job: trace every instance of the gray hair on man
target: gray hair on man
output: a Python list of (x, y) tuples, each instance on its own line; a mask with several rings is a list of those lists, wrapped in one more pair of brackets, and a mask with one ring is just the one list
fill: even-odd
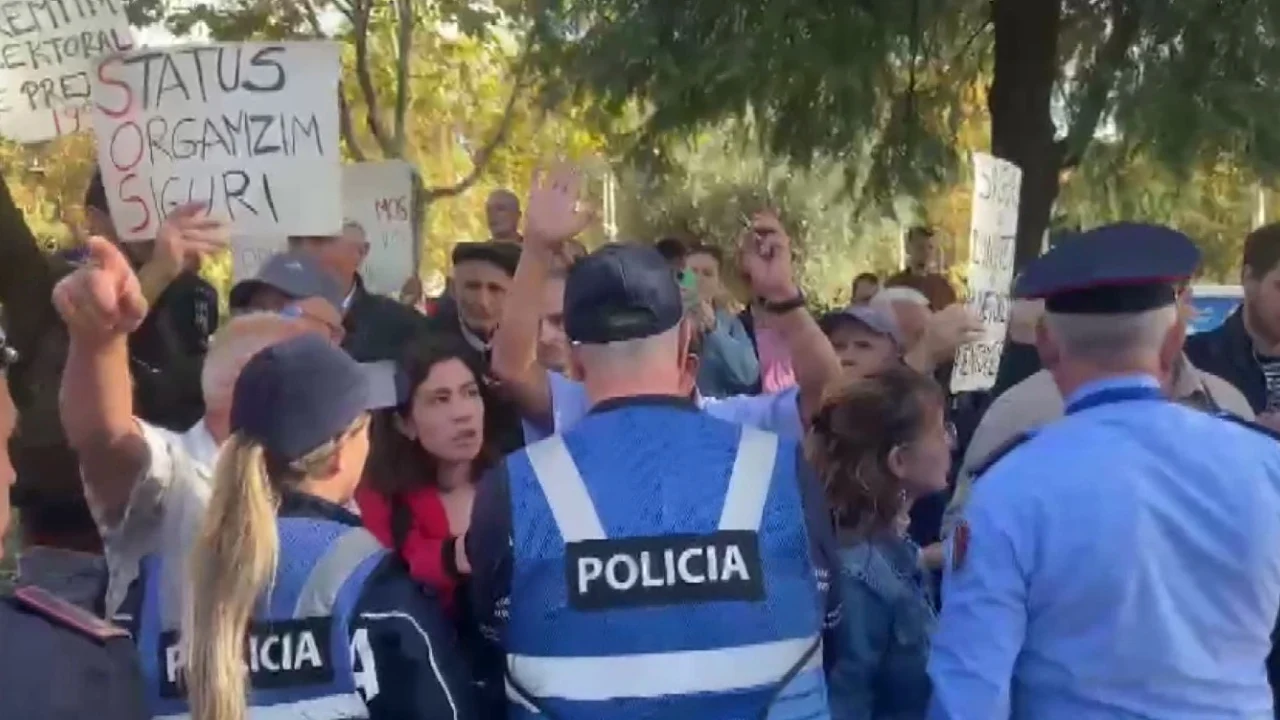
[(1135, 313), (1089, 314), (1068, 314), (1047, 312), (1043, 318), (1044, 328), (1057, 344), (1064, 355), (1100, 365), (1108, 365), (1143, 355), (1158, 354), (1169, 332), (1178, 321), (1178, 309), (1174, 304)]
[(588, 372), (605, 372), (618, 375), (631, 374), (679, 356), (681, 324), (658, 334), (647, 337), (601, 344), (581, 344), (573, 347), (579, 361)]

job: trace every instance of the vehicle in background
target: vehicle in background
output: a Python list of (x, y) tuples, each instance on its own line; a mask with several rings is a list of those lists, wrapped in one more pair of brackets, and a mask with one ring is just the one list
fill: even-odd
[(1212, 330), (1219, 326), (1233, 313), (1243, 300), (1243, 291), (1240, 285), (1194, 285), (1192, 289), (1192, 303), (1197, 312), (1188, 329), (1189, 335)]

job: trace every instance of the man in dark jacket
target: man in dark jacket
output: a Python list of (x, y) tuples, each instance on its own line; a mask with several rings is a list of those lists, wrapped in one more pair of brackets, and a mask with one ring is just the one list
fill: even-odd
[(1184, 348), (1195, 367), (1218, 376), (1236, 386), (1246, 398), (1258, 416), (1259, 422), (1275, 429), (1280, 427), (1280, 224), (1272, 224), (1255, 229), (1245, 240), (1242, 262), (1242, 280), (1244, 300), (1239, 309), (1215, 330), (1189, 337)]
[(423, 329), (425, 322), (423, 317), (414, 310), (390, 298), (370, 293), (365, 287), (359, 271), (369, 251), (369, 242), (362, 226), (354, 222), (347, 222), (338, 236), (290, 237), (290, 248), (310, 255), (337, 280), (343, 293), (342, 310), (346, 334), (341, 346), (358, 362), (372, 362), (399, 359), (405, 348)]

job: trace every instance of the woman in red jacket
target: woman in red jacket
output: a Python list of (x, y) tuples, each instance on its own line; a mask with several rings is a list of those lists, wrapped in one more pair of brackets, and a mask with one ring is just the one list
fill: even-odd
[(364, 481), (356, 496), (365, 525), (380, 541), (400, 554), (415, 579), (435, 590), (446, 610), (466, 609), (465, 597), (457, 600), (461, 582), (469, 573), (462, 541), (470, 522), (475, 482), (496, 457), (488, 441), (486, 415), (487, 395), (482, 378), (465, 347), (430, 339), (412, 347), (397, 368), (407, 394), (399, 407), (380, 412), (373, 420), (371, 455)]

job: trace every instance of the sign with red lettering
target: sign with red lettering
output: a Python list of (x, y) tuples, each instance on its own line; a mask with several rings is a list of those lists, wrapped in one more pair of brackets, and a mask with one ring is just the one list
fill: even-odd
[(207, 203), (211, 214), (228, 220), (234, 235), (337, 235), (342, 225), (337, 89), (340, 67), (338, 44), (327, 42), (229, 43), (151, 48), (104, 57), (98, 64), (92, 83), (93, 123), (108, 202), (118, 234), (125, 240), (153, 239), (162, 220), (175, 207), (192, 201)]
[(370, 247), (360, 271), (366, 286), (371, 292), (396, 296), (405, 282), (417, 270), (412, 205), (415, 179), (412, 167), (404, 161), (391, 161), (351, 164), (343, 166), (343, 208), (347, 222), (361, 229)]
[(90, 76), (100, 56), (131, 49), (133, 42), (123, 0), (5, 0), (0, 2), (0, 135), (17, 142), (38, 143), (87, 128), (91, 89)]

